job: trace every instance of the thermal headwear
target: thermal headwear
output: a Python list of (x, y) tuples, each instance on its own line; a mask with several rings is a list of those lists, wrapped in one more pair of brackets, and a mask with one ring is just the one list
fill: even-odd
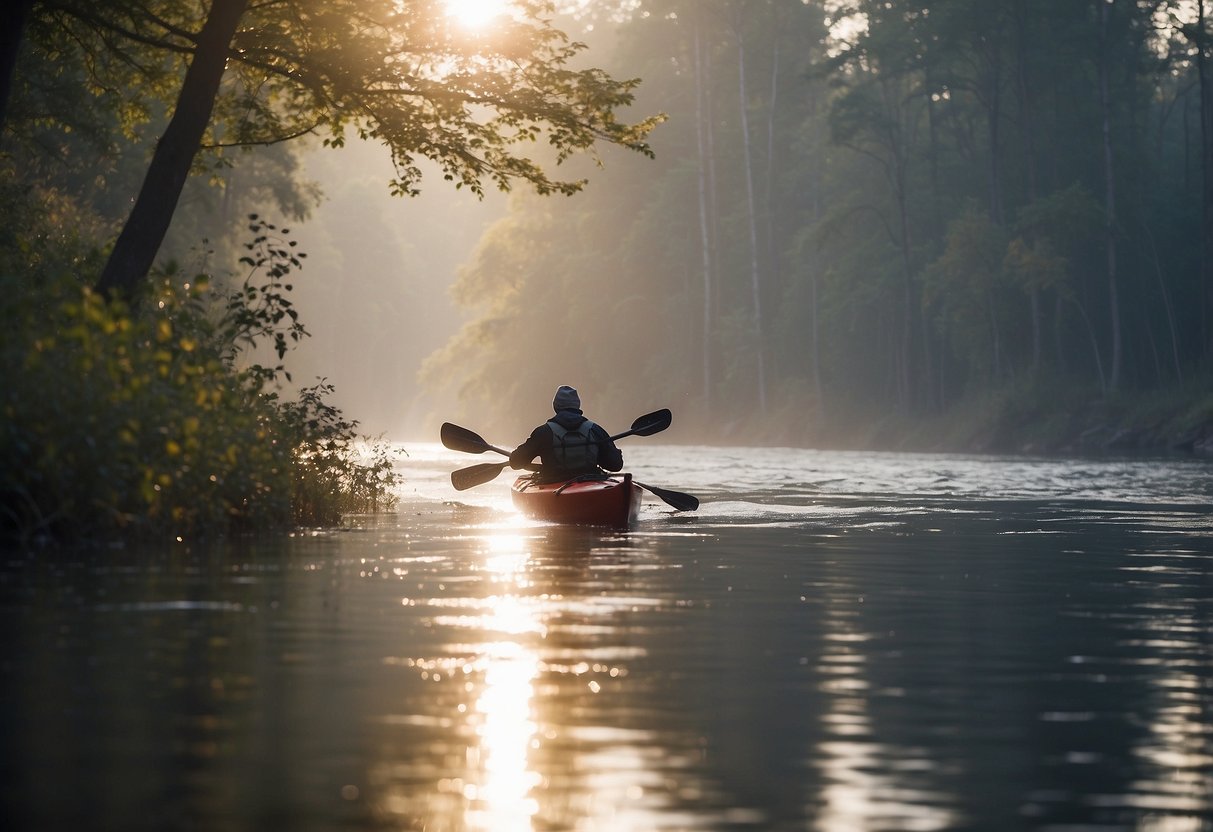
[(553, 401), (553, 405), (554, 411), (559, 412), (563, 410), (580, 410), (581, 404), (577, 390), (569, 386), (560, 386), (556, 392)]

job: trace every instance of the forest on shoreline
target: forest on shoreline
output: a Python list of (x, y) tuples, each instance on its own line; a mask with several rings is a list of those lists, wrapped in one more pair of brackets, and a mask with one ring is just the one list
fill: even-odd
[(1213, 431), (1213, 254), (1213, 84), (1208, 6), (1174, 0), (965, 0), (814, 3), (646, 0), (591, 19), (615, 69), (643, 77), (637, 103), (669, 117), (653, 134), (653, 162), (618, 164), (567, 205), (522, 198), (483, 237), (454, 290), (472, 319), (426, 366), (428, 382), (463, 395), (468, 412), (530, 413), (552, 380), (578, 378), (616, 421), (651, 404), (655, 390), (675, 392), (681, 433), (697, 441), (828, 446), (1067, 452), (1116, 447), (1201, 449)]

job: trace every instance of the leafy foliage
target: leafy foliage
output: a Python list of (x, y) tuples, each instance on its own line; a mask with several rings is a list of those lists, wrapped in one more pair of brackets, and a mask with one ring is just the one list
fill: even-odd
[[(342, 146), (348, 133), (386, 145), (398, 172), (391, 188), (402, 194), (418, 194), (422, 158), (438, 163), (445, 179), (479, 193), (490, 183), (507, 191), (515, 179), (531, 183), (540, 193), (572, 193), (584, 180), (551, 178), (533, 151), (539, 143), (547, 144), (556, 165), (605, 141), (652, 155), (645, 138), (660, 116), (628, 124), (615, 115), (632, 102), (638, 79), (615, 80), (601, 70), (574, 68), (586, 44), (573, 41), (552, 25), (552, 3), (539, 0), (516, 2), (517, 13), (488, 35), (466, 32), (452, 22), (440, 0), (291, 0), (285, 2), (249, 4), (231, 45), (228, 69), (204, 149), (269, 144), (308, 134), (322, 136), (327, 144)], [(175, 97), (208, 5), (197, 0), (117, 0), (98, 5), (90, 0), (61, 0), (36, 6), (27, 33), (38, 51), (83, 60), (90, 90), (97, 96), (115, 96), (123, 127), (132, 132)]]
[(292, 504), (294, 522), (306, 526), (337, 526), (345, 515), (373, 513), (394, 508), (397, 502), (391, 490), (398, 483), (393, 467), (393, 455), (388, 445), (361, 441), (355, 434), (357, 423), (345, 419), (340, 411), (325, 401), (334, 391), (333, 386), (321, 380), (318, 384), (300, 390), (297, 401), (282, 403), (278, 412), (292, 435), (296, 436), (292, 470)]
[(53, 275), (34, 289), (13, 276), (4, 277), (0, 313), (10, 323), (0, 340), (0, 357), (12, 377), (0, 393), (1, 531), (24, 538), (44, 534), (73, 538), (115, 535), (190, 535), (295, 524), (336, 524), (345, 512), (391, 509), (396, 478), (388, 448), (358, 439), (353, 423), (324, 401), (333, 388), (323, 383), (303, 390), (296, 401), (283, 401), (273, 385), (283, 367), (238, 366), (250, 347), (269, 340), (278, 359), (303, 332), (285, 296), (289, 271), (298, 261), (282, 232), (261, 220), (252, 221), (248, 280), (222, 304), (215, 304), (205, 275), (183, 284), (162, 277), (150, 308), (136, 315), (120, 302), (107, 302), (68, 273)]

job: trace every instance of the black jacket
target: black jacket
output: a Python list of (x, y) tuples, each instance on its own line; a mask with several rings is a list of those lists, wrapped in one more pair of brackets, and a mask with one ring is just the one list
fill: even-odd
[[(540, 456), (542, 465), (541, 478), (545, 481), (559, 481), (586, 474), (596, 473), (597, 469), (572, 471), (559, 468), (553, 461), (553, 432), (546, 422), (533, 430), (527, 440), (510, 454), (510, 466), (516, 469), (525, 468), (536, 456)], [(623, 466), (622, 454), (608, 434), (601, 426), (594, 424), (590, 432), (590, 438), (598, 444), (597, 466), (608, 471), (620, 471)], [(553, 417), (553, 421), (570, 430), (578, 428), (586, 419), (580, 410), (562, 410)]]

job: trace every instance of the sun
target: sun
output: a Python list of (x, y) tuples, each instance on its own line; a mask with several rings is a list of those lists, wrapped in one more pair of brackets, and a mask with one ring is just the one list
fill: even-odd
[(492, 24), (497, 18), (506, 12), (509, 5), (509, 0), (445, 0), (447, 14), (464, 27), (470, 29), (481, 29)]

